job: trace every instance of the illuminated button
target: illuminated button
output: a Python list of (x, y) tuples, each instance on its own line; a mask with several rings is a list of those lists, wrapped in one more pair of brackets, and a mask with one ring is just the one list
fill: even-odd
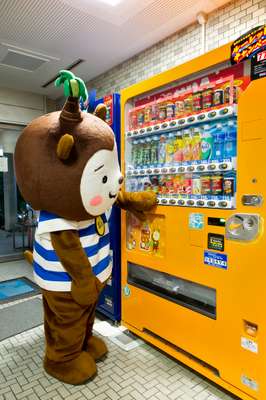
[(174, 199), (170, 199), (169, 203), (172, 204), (176, 204), (176, 200)]
[(127, 175), (131, 176), (129, 175), (132, 175), (132, 171), (128, 171), (127, 174)]
[(158, 204), (160, 203), (160, 199), (157, 198), (156, 201), (157, 205)]
[(162, 170), (162, 173), (167, 173), (168, 171), (168, 169), (166, 168), (162, 168), (161, 172)]
[(151, 132), (152, 131), (152, 127), (147, 127), (146, 131), (147, 129), (147, 132)]
[(185, 171), (185, 167), (179, 167), (178, 170), (178, 172), (184, 172)]
[(133, 133), (135, 135), (137, 135), (139, 133), (138, 130), (134, 130)]
[(170, 126), (175, 126), (176, 125), (176, 121), (174, 120), (170, 122)]
[(208, 206), (213, 207), (215, 206), (215, 201), (208, 201), (207, 204)]
[(178, 124), (181, 125), (185, 124), (186, 120), (184, 119), (180, 119), (179, 121), (178, 119)]
[(217, 112), (215, 111), (211, 111), (213, 112), (209, 112), (208, 115), (209, 118), (214, 118), (217, 114)]
[(179, 200), (178, 201), (179, 206), (180, 205), (184, 205), (185, 203), (185, 201), (181, 199)]
[(206, 115), (205, 114), (201, 114), (197, 116), (197, 119), (201, 121), (205, 119), (206, 117)]
[(195, 117), (193, 116), (190, 117), (186, 120), (190, 123), (194, 122), (195, 121)]
[(225, 109), (221, 109), (219, 112), (220, 115), (226, 115), (229, 111), (229, 109), (227, 108), (223, 108)]
[(170, 168), (170, 172), (174, 172), (172, 173), (176, 172), (176, 168), (175, 167), (171, 167), (173, 168)]
[(133, 174), (137, 175), (138, 174), (138, 170), (134, 170), (133, 173)]
[(145, 129), (143, 128), (141, 129), (140, 130), (141, 135), (142, 134), (145, 133)]
[(139, 173), (141, 174), (145, 174), (145, 170), (140, 170)]
[(194, 200), (188, 200), (187, 203), (189, 206), (193, 206), (195, 204)]
[(204, 204), (205, 204), (203, 200), (199, 200), (195, 203), (199, 206), (204, 206)]
[(194, 166), (190, 166), (186, 169), (188, 169), (188, 171), (194, 171), (195, 169), (195, 167)]
[(162, 128), (167, 128), (168, 127), (168, 123), (164, 122), (162, 125)]
[(152, 169), (147, 169), (146, 172), (147, 174), (151, 174), (152, 173)]
[(160, 173), (160, 170), (157, 168), (156, 167), (153, 171), (154, 174), (156, 174)]
[(220, 169), (224, 170), (228, 168), (228, 164), (227, 163), (223, 163), (219, 165), (219, 169)]
[(166, 199), (162, 199), (161, 202), (163, 204), (167, 204), (168, 202), (168, 200)]
[(220, 201), (218, 204), (219, 207), (223, 207), (223, 208), (227, 207), (228, 203), (225, 201)]
[(199, 165), (197, 168), (198, 171), (204, 171), (205, 169), (205, 165)]
[(160, 126), (158, 125), (156, 125), (152, 128), (155, 130), (159, 130), (160, 128)]
[(211, 164), (209, 165), (208, 166), (208, 170), (215, 170), (216, 169), (216, 165), (215, 164)]
[(132, 134), (131, 132), (127, 132), (127, 136), (129, 137), (133, 135)]

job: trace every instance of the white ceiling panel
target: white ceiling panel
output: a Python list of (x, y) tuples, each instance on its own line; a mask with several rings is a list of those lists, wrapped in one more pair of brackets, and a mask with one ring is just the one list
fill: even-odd
[(0, 55), (3, 50), (3, 42), (7, 46), (15, 46), (23, 49), (31, 57), (34, 53), (43, 55), (48, 61), (40, 64), (38, 68), (28, 71), (5, 65), (0, 65), (0, 86), (20, 89), (48, 95), (50, 97), (55, 98), (61, 95), (60, 89), (54, 88), (52, 84), (45, 89), (41, 86), (55, 76), (59, 69), (64, 68), (81, 58), (86, 61), (72, 71), (87, 81), (100, 74), (196, 20), (196, 16), (199, 11), (210, 12), (231, 0), (0, 0)]

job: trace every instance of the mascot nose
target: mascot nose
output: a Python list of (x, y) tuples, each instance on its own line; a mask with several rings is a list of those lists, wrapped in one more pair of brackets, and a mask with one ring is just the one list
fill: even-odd
[(124, 180), (123, 176), (121, 176), (118, 181), (120, 185), (122, 184)]

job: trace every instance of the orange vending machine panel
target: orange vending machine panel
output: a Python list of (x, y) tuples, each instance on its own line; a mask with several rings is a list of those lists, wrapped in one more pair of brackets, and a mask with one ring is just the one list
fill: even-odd
[(140, 221), (130, 214), (122, 213), (122, 321), (130, 330), (243, 399), (266, 399), (266, 298), (265, 294), (266, 274), (264, 221), (265, 215), (266, 177), (266, 117), (265, 106), (266, 78), (250, 81), (250, 61), (230, 65), (230, 46), (224, 46), (189, 62), (122, 91), (122, 157), (127, 191), (152, 190), (157, 193), (158, 205), (154, 211), (148, 214), (145, 221)]

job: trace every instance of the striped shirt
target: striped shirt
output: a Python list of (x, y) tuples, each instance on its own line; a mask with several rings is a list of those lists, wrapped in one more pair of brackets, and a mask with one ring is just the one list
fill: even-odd
[(78, 231), (81, 244), (87, 256), (95, 276), (102, 282), (106, 281), (112, 273), (112, 264), (110, 254), (110, 236), (109, 232), (108, 221), (110, 214), (107, 212), (101, 216), (105, 226), (104, 234), (101, 236), (97, 233), (95, 225), (95, 219), (79, 222), (66, 220), (46, 211), (40, 211), (37, 230), (36, 229), (33, 257), (33, 262), (35, 281), (41, 288), (52, 291), (71, 291), (71, 284), (72, 280), (70, 276), (64, 268), (59, 259), (52, 245), (51, 237), (50, 233), (58, 231), (70, 230), (74, 230)]

